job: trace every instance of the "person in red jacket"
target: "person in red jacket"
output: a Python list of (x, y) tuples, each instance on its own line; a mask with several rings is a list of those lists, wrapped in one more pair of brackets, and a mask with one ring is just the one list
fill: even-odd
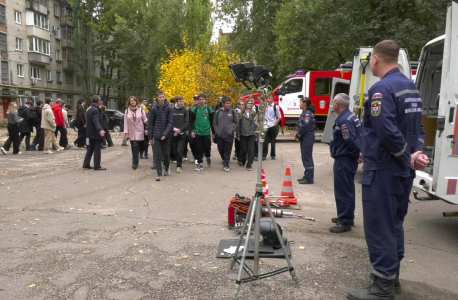
[(68, 149), (69, 147), (67, 135), (67, 131), (65, 125), (65, 123), (62, 111), (64, 104), (64, 103), (61, 99), (57, 99), (55, 104), (52, 108), (55, 118), (56, 127), (55, 136), (57, 137), (59, 131), (60, 133), (60, 138), (59, 145), (65, 149)]

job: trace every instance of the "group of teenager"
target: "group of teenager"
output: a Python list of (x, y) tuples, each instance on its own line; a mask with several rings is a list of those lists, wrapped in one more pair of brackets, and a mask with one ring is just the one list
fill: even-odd
[[(248, 172), (252, 170), (253, 161), (257, 159), (257, 138), (255, 134), (257, 111), (253, 98), (237, 102), (237, 109), (232, 109), (231, 97), (221, 96), (215, 110), (207, 104), (207, 96), (201, 93), (193, 97), (194, 104), (187, 109), (185, 99), (181, 96), (177, 96), (168, 101), (163, 91), (159, 91), (156, 95), (157, 101), (149, 106), (147, 100), (143, 99), (141, 104), (134, 95), (130, 97), (124, 116), (124, 142), (130, 141), (132, 156), (132, 169), (138, 169), (139, 159), (148, 159), (148, 147), (152, 144), (153, 158), (152, 169), (156, 169), (157, 175), (156, 180), (161, 181), (164, 176), (170, 176), (171, 163), (177, 163), (176, 172), (180, 174), (183, 170), (183, 161), (187, 160), (187, 151), (189, 143), (196, 171), (202, 171), (204, 167), (204, 157), (208, 167), (212, 167), (211, 150), (212, 143), (216, 143), (222, 162), (223, 171), (229, 172), (232, 149), (235, 143), (235, 154), (233, 159), (237, 160), (239, 166), (245, 167)], [(269, 103), (266, 113), (268, 127), (262, 160), (266, 160), (269, 141), (271, 145), (271, 158), (275, 160), (275, 139), (278, 134), (278, 125), (281, 119), (280, 109), (273, 103), (274, 95), (269, 95)]]

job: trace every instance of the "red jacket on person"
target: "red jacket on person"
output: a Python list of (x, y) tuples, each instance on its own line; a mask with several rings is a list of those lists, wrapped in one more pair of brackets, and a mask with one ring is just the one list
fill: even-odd
[(65, 124), (62, 111), (62, 106), (61, 108), (60, 104), (57, 104), (52, 107), (52, 108), (55, 118), (55, 122), (57, 126), (65, 127)]

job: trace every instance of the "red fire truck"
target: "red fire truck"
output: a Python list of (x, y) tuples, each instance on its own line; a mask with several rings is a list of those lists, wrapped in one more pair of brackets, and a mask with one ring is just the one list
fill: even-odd
[[(325, 124), (329, 109), (330, 98), (333, 78), (335, 77), (349, 80), (351, 77), (351, 64), (343, 64), (339, 69), (331, 71), (310, 71), (306, 73), (304, 70), (298, 70), (293, 74), (288, 76), (284, 82), (273, 91), (275, 96), (274, 103), (280, 107), (282, 118), (282, 122), (283, 126), (288, 125), (295, 125), (301, 113), (298, 95), (309, 97), (316, 107), (316, 112), (315, 116), (316, 122), (318, 128), (323, 128)], [(259, 97), (259, 93), (242, 97), (239, 99), (243, 101), (252, 96), (256, 98)]]

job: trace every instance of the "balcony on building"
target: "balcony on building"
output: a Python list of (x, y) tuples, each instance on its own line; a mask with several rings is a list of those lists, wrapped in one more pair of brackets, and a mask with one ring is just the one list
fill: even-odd
[(60, 19), (60, 24), (63, 25), (73, 26), (72, 17), (67, 15), (63, 16), (61, 16)]
[(73, 41), (65, 38), (61, 39), (61, 47), (64, 48), (72, 48), (72, 49), (74, 48), (74, 44)]
[(26, 9), (41, 13), (42, 14), (48, 15), (49, 11), (48, 10), (48, 0), (26, 0)]
[(63, 70), (72, 72), (79, 71), (79, 67), (72, 61), (70, 61), (65, 59), (63, 60), (62, 61), (62, 66)]
[(50, 56), (34, 52), (29, 52), (28, 55), (29, 62), (35, 64), (45, 65), (49, 65), (51, 60), (50, 57)]

